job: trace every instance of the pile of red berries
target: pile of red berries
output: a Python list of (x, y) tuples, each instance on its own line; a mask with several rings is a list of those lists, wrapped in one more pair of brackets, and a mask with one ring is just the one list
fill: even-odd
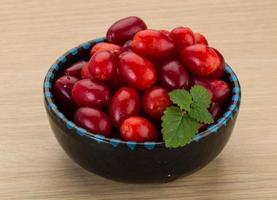
[(114, 136), (126, 141), (135, 141), (139, 142), (160, 140), (160, 121), (164, 111), (171, 103), (168, 92), (177, 88), (189, 89), (195, 85), (202, 85), (209, 91), (212, 97), (212, 103), (209, 110), (215, 120), (222, 115), (222, 109), (230, 94), (230, 87), (225, 81), (221, 80), (224, 74), (224, 58), (217, 50), (209, 46), (207, 40), (202, 34), (193, 32), (189, 27), (176, 27), (172, 31), (147, 29), (146, 24), (139, 17), (128, 17), (115, 22), (108, 30), (106, 36), (107, 42), (98, 43), (91, 49), (89, 62), (81, 61), (66, 69), (63, 76), (57, 79), (54, 86), (54, 96), (61, 109), (66, 115), (74, 118), (75, 123), (91, 132), (111, 137), (112, 128), (119, 130), (120, 136)]

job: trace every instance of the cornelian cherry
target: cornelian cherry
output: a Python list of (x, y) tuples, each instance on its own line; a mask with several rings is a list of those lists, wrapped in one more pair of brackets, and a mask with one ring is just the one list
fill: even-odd
[(175, 89), (180, 88), (189, 89), (190, 87), (190, 78), (188, 73), (186, 69), (180, 61), (176, 60), (172, 60), (165, 63), (160, 67), (159, 74), (159, 78), (162, 85), (168, 89)]
[(156, 82), (157, 77), (155, 68), (151, 62), (147, 59), (142, 57), (137, 54), (130, 51), (126, 52), (125, 52), (119, 56), (119, 71), (121, 76), (126, 83), (135, 88), (140, 90), (144, 90), (152, 85)]
[(109, 89), (107, 86), (99, 82), (90, 80), (91, 79), (84, 79), (75, 83), (75, 84), (72, 89), (72, 97), (76, 104), (80, 106), (99, 107), (103, 107), (107, 105), (109, 103), (111, 96)]
[(150, 59), (156, 59), (154, 60), (164, 59), (162, 60), (169, 58), (174, 55), (175, 51), (174, 46), (174, 44), (171, 38), (165, 34), (160, 32), (160, 31), (148, 29), (139, 32), (135, 35), (132, 43), (132, 47), (133, 51), (146, 57)]
[[(89, 62), (81, 61), (75, 63), (64, 70), (61, 77), (55, 81), (53, 91), (58, 107), (70, 120), (74, 120), (77, 125), (93, 133), (111, 137), (112, 128), (119, 130), (122, 140), (136, 142), (157, 141), (161, 138), (157, 128), (161, 130), (161, 118), (166, 108), (172, 104), (168, 92), (175, 89), (184, 89), (188, 90), (195, 85), (200, 85), (206, 88), (210, 94), (212, 102), (208, 109), (214, 119), (219, 119), (223, 113), (223, 109), (231, 94), (231, 89), (228, 83), (223, 80), (225, 60), (219, 51), (209, 46), (206, 37), (200, 33), (194, 33), (189, 27), (177, 27), (170, 31), (166, 30), (149, 30), (143, 20), (133, 15), (119, 20), (112, 24), (106, 33), (105, 42), (95, 44), (89, 52), (90, 58)], [(202, 124), (200, 132), (207, 128), (208, 124)], [(87, 55), (79, 54), (80, 58)]]
[(99, 51), (94, 54), (91, 58), (88, 64), (88, 66), (90, 73), (92, 76), (93, 80), (106, 81), (111, 80), (115, 74), (117, 69), (117, 59), (114, 54), (109, 51), (105, 50), (101, 51)]
[(137, 116), (134, 116), (127, 118), (122, 124), (120, 128), (120, 134), (122, 139), (126, 141), (144, 142), (149, 141), (157, 141), (159, 137), (159, 135), (154, 125), (149, 121), (145, 118)]
[(211, 113), (214, 120), (218, 119), (221, 115), (222, 117), (222, 109), (219, 103), (215, 102), (212, 102), (209, 108), (209, 112)]
[(225, 81), (216, 79), (211, 79), (199, 77), (193, 77), (193, 79), (192, 80), (194, 85), (200, 85), (204, 87), (208, 90), (211, 95), (212, 99), (213, 102), (217, 102), (221, 104), (223, 104), (229, 98), (230, 94), (230, 87)]
[(131, 116), (138, 115), (140, 112), (141, 106), (141, 102), (140, 97), (138, 93), (135, 89), (128, 87), (122, 87), (113, 96), (109, 105), (109, 114), (114, 125), (114, 126), (119, 128), (123, 121), (129, 117)]
[(81, 79), (81, 71), (84, 66), (88, 64), (87, 63), (86, 61), (81, 61), (79, 62), (78, 62), (74, 64), (70, 67), (65, 70), (64, 74), (67, 75), (75, 77), (79, 79)]
[(115, 74), (109, 83), (108, 81), (107, 83), (112, 93), (116, 92), (118, 89), (125, 85), (126, 85), (123, 80), (121, 76), (118, 67), (117, 70)]
[(92, 48), (90, 52), (90, 55), (93, 56), (96, 52), (104, 50), (107, 50), (115, 54), (119, 54), (122, 50), (122, 47), (119, 46), (115, 44), (104, 42), (100, 42), (102, 43), (95, 44)]
[(89, 131), (96, 134), (100, 134), (106, 136), (110, 135), (112, 128), (112, 124), (108, 116), (103, 112), (97, 109), (93, 108), (85, 107), (81, 107), (76, 111), (74, 120), (77, 125), (88, 130)]
[(143, 108), (145, 113), (149, 115), (149, 116), (157, 119), (161, 119), (162, 116), (164, 111), (171, 103), (167, 90), (161, 87), (157, 86), (149, 88), (144, 92), (143, 97)]
[(89, 70), (89, 68), (88, 64), (85, 64), (81, 70), (81, 78), (84, 79), (92, 79), (92, 76)]
[(181, 58), (183, 62), (190, 72), (196, 75), (201, 76), (206, 76), (210, 75), (217, 70), (221, 63), (221, 61), (219, 56), (214, 49), (202, 44), (196, 44), (194, 45), (188, 46), (184, 48), (181, 52)]
[(194, 34), (195, 44), (201, 44), (208, 45), (208, 42), (204, 35), (203, 35), (200, 33), (195, 32)]
[(54, 96), (57, 102), (61, 109), (67, 116), (72, 117), (73, 117), (73, 113), (74, 113), (77, 106), (76, 105), (73, 100), (71, 96), (71, 92), (74, 85), (78, 80), (76, 77), (65, 75), (56, 80), (54, 86)]
[(221, 104), (223, 104), (227, 101), (230, 96), (231, 90), (230, 92), (230, 87), (225, 81), (221, 80), (211, 80), (209, 83), (211, 89), (213, 93), (213, 101), (217, 102)]
[(160, 31), (160, 32), (168, 36), (170, 36), (170, 31), (163, 29), (161, 30)]
[(214, 48), (213, 49), (218, 55), (220, 59), (220, 63), (216, 71), (215, 71), (207, 77), (214, 79), (218, 79), (222, 78), (224, 74), (224, 70), (225, 62), (224, 58), (220, 52)]
[(128, 51), (133, 49), (131, 49), (132, 40), (129, 40), (125, 42), (123, 46), (122, 46), (124, 51)]
[(187, 46), (192, 45), (193, 45), (195, 41), (194, 39), (194, 35), (191, 29), (187, 27), (176, 27), (170, 32), (170, 36), (173, 40), (176, 47), (180, 50)]
[(130, 16), (119, 20), (117, 21), (113, 24), (111, 26), (108, 30), (106, 34), (106, 39), (110, 42), (115, 44), (122, 45), (127, 41), (131, 39), (136, 33), (147, 28), (147, 27), (143, 20), (139, 18), (134, 16)]

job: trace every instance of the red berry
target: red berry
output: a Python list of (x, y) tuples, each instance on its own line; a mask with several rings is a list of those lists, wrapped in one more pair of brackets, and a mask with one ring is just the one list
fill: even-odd
[(199, 77), (193, 77), (192, 81), (193, 85), (200, 85), (204, 87), (208, 90), (211, 95), (212, 99), (212, 101), (220, 103), (223, 103), (229, 98), (230, 94), (230, 88), (228, 84), (224, 81), (215, 79), (210, 79)]
[(203, 35), (199, 33), (197, 33), (195, 31), (194, 36), (195, 40), (195, 44), (201, 44), (208, 45), (208, 42), (204, 35)]
[(83, 66), (87, 65), (87, 62), (83, 61), (79, 61), (81, 62), (78, 62), (74, 64), (70, 67), (66, 69), (64, 74), (67, 75), (75, 77), (79, 79), (81, 79), (81, 71), (83, 67)]
[(210, 87), (208, 83), (208, 79), (201, 77), (193, 76), (192, 79), (192, 85), (194, 86), (195, 85), (199, 85), (204, 87), (208, 89), (210, 89)]
[(152, 117), (157, 119), (161, 119), (162, 116), (164, 111), (171, 103), (167, 90), (161, 87), (155, 86), (157, 87), (153, 87), (149, 88), (144, 92), (143, 97), (143, 108), (145, 113)]
[(105, 51), (99, 51), (94, 54), (91, 58), (88, 64), (89, 69), (90, 73), (92, 76), (93, 80), (106, 81), (111, 80), (115, 74), (117, 69), (117, 61), (115, 55), (109, 51), (103, 50)]
[(132, 49), (137, 53), (147, 57), (151, 59), (156, 59), (154, 60), (161, 59), (165, 59), (171, 57), (174, 53), (174, 44), (172, 40), (166, 35), (157, 30), (153, 30), (147, 29), (149, 30), (144, 30), (137, 33), (134, 37), (132, 44)]
[(79, 126), (86, 129), (91, 132), (96, 134), (100, 134), (106, 136), (110, 135), (112, 129), (112, 125), (110, 120), (108, 116), (103, 112), (97, 109), (93, 108), (86, 107), (82, 107), (78, 109), (75, 114), (75, 123)]
[(132, 40), (129, 40), (125, 42), (123, 46), (123, 50), (126, 51), (133, 50), (131, 48)]
[(117, 70), (115, 74), (110, 82), (107, 82), (107, 84), (109, 87), (111, 92), (113, 93), (115, 92), (120, 88), (125, 85), (125, 84), (121, 76), (118, 67)]
[(117, 21), (109, 28), (106, 34), (106, 38), (109, 42), (114, 43), (120, 45), (122, 45), (127, 41), (133, 38), (134, 35), (138, 32), (147, 28), (147, 27), (143, 20), (139, 18), (134, 16), (129, 16), (131, 17), (124, 18)]
[(135, 53), (128, 51), (130, 52), (125, 52), (119, 56), (119, 70), (120, 74), (125, 82), (136, 89), (143, 90), (149, 87), (155, 83), (157, 78), (156, 71), (152, 63), (148, 60), (140, 56)]
[(140, 98), (138, 93), (135, 89), (128, 87), (122, 87), (113, 96), (109, 105), (109, 114), (115, 127), (119, 128), (123, 121), (129, 117), (132, 116), (137, 115), (140, 113), (141, 105)]
[(223, 104), (227, 101), (230, 96), (230, 87), (225, 81), (221, 80), (211, 80), (209, 83), (211, 89), (213, 93), (213, 98), (212, 100), (219, 103)]
[(217, 50), (213, 48), (213, 49), (218, 55), (220, 59), (220, 64), (215, 72), (214, 72), (208, 76), (209, 78), (216, 79), (220, 79), (222, 78), (224, 74), (224, 70), (225, 62), (224, 58), (221, 53)]
[(122, 47), (119, 46), (115, 44), (104, 42), (100, 43), (99, 43), (93, 46), (90, 52), (90, 55), (93, 56), (96, 52), (104, 50), (107, 50), (115, 54), (119, 54), (122, 50)]
[(190, 88), (190, 80), (189, 75), (186, 69), (180, 61), (176, 60), (171, 60), (162, 65), (159, 72), (159, 77), (162, 85), (168, 89), (172, 90), (173, 89), (181, 88), (188, 89)]
[(72, 97), (76, 104), (80, 106), (98, 107), (102, 107), (108, 105), (111, 95), (109, 90), (107, 86), (98, 82), (90, 80), (91, 79), (85, 79), (78, 81), (74, 86), (72, 90)]
[(187, 46), (195, 44), (193, 43), (195, 42), (193, 33), (190, 28), (186, 27), (176, 27), (178, 28), (174, 28), (170, 33), (170, 36), (173, 40), (176, 47), (181, 50), (182, 49)]
[(63, 76), (61, 77), (55, 81), (54, 88), (54, 96), (58, 104), (63, 112), (68, 116), (73, 117), (73, 113), (75, 112), (76, 106), (71, 96), (71, 92), (74, 85), (78, 80), (77, 78), (70, 76)]
[(217, 70), (221, 62), (220, 63), (220, 58), (219, 56), (214, 49), (202, 44), (198, 44), (190, 46), (184, 48), (181, 52), (181, 57), (183, 62), (191, 73), (192, 73), (199, 76), (206, 76), (210, 75)]
[(170, 36), (170, 31), (162, 29), (161, 31), (160, 29), (160, 32), (168, 36)]
[(84, 79), (92, 79), (92, 76), (89, 70), (89, 67), (87, 63), (86, 65), (84, 65), (81, 71), (81, 78)]
[(208, 125), (206, 124), (201, 124), (200, 128), (198, 130), (199, 133), (205, 131), (207, 129)]
[(126, 141), (144, 142), (149, 141), (157, 141), (159, 137), (159, 135), (155, 127), (151, 122), (146, 119), (142, 117), (136, 116), (132, 116), (134, 117), (130, 117), (123, 122), (120, 129), (121, 138)]
[(212, 102), (209, 108), (209, 111), (212, 115), (214, 120), (215, 120), (222, 116), (222, 109), (220, 105), (221, 104), (215, 103), (217, 102)]

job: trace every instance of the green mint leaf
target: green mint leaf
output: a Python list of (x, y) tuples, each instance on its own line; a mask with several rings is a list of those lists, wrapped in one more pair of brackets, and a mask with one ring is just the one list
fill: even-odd
[(214, 122), (213, 118), (211, 114), (207, 109), (207, 108), (199, 106), (196, 102), (193, 102), (191, 106), (191, 108), (189, 112), (188, 113), (189, 116), (194, 119), (201, 123), (208, 124), (210, 124)]
[(200, 124), (195, 120), (191, 118), (186, 114), (182, 113), (182, 110), (176, 106), (171, 106), (166, 109), (162, 118), (162, 131), (163, 139), (167, 148), (175, 148), (184, 146), (192, 141), (200, 126)]
[(193, 101), (198, 106), (196, 107), (207, 108), (210, 106), (211, 102), (211, 96), (208, 91), (207, 89), (206, 89), (202, 86), (197, 85), (197, 86), (192, 87), (190, 91), (191, 95), (192, 95)]
[(186, 111), (188, 111), (190, 110), (190, 106), (192, 102), (192, 97), (189, 92), (183, 89), (176, 89), (172, 91), (169, 94), (171, 101), (175, 104), (176, 104), (182, 109)]

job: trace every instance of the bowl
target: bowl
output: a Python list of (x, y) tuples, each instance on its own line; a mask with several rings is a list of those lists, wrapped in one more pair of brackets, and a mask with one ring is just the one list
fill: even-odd
[(166, 148), (163, 142), (148, 142), (140, 143), (123, 141), (113, 138), (107, 138), (103, 136), (92, 133), (78, 126), (64, 116), (59, 110), (55, 102), (52, 89), (54, 82), (67, 67), (80, 60), (87, 60), (89, 57), (89, 53), (92, 46), (106, 40), (103, 38), (92, 40), (70, 50), (59, 58), (51, 67), (47, 73), (45, 78), (43, 87), (45, 107), (50, 125), (59, 143), (67, 154), (71, 158), (82, 167), (89, 171), (104, 177), (118, 181), (129, 182), (141, 182), (145, 183), (152, 182), (169, 182), (181, 176), (189, 175), (205, 166), (217, 156), (222, 150), (229, 139), (235, 124), (240, 105), (241, 91), (238, 79), (229, 65), (225, 64), (225, 79), (230, 85), (232, 89), (232, 93), (229, 105), (225, 108), (225, 112), (222, 117), (204, 131), (196, 135), (191, 143), (183, 147), (177, 148)]

